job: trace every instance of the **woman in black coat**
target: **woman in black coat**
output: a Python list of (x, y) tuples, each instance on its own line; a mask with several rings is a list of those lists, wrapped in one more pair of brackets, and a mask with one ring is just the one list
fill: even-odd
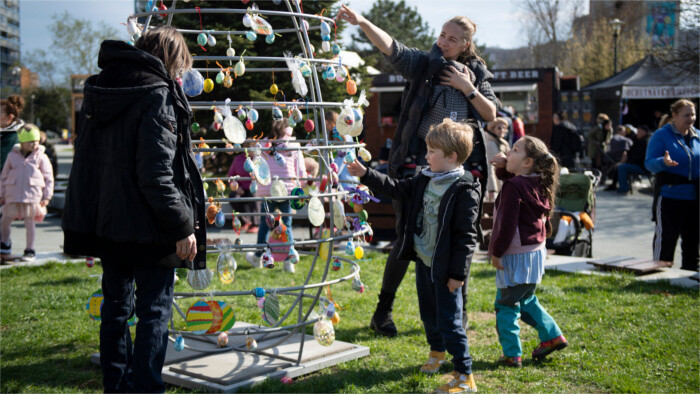
[[(192, 60), (183, 37), (173, 27), (163, 26), (146, 32), (133, 46), (120, 41), (104, 41), (97, 60), (102, 72), (87, 79), (75, 146), (75, 155), (68, 186), (62, 226), (64, 231), (66, 253), (100, 257), (103, 268), (102, 288), (104, 301), (101, 312), (100, 351), (105, 391), (164, 392), (161, 372), (165, 357), (173, 296), (174, 268), (184, 266), (194, 269), (204, 269), (206, 262), (203, 185), (190, 146), (189, 130), (191, 111), (181, 87), (174, 79), (182, 70), (191, 68)], [(135, 313), (138, 320), (133, 351), (127, 321)]]

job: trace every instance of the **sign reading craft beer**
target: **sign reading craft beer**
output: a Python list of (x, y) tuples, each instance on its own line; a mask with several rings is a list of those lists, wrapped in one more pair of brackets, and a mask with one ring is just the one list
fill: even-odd
[(696, 86), (624, 86), (622, 89), (622, 99), (671, 99), (681, 97), (700, 97), (700, 87)]

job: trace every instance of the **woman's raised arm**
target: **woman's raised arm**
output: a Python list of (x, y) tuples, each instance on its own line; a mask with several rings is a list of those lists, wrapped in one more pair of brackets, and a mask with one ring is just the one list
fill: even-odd
[(344, 5), (343, 4), (338, 12), (338, 18), (342, 19), (355, 26), (359, 25), (363, 32), (372, 43), (383, 53), (389, 57), (392, 53), (391, 46), (392, 48), (393, 39), (389, 34), (373, 24), (357, 12)]

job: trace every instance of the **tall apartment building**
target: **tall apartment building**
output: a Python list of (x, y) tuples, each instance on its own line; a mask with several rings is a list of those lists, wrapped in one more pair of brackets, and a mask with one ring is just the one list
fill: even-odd
[(20, 62), (20, 13), (19, 0), (0, 0), (0, 84), (3, 98), (10, 94), (20, 94), (20, 79), (21, 75)]

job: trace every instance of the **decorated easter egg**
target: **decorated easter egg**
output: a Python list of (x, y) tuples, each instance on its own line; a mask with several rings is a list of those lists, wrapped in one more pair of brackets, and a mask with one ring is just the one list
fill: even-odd
[(244, 75), (245, 71), (245, 65), (242, 59), (238, 61), (234, 67), (234, 74), (238, 77)]
[(322, 41), (322, 46), (321, 44), (322, 51), (326, 52), (330, 51), (330, 42), (328, 41)]
[(284, 117), (284, 116), (280, 108), (276, 106), (272, 108), (272, 116), (273, 120), (278, 121), (283, 119)]
[(242, 226), (242, 224), (239, 218), (235, 216), (232, 222), (232, 226), (234, 230), (237, 234), (240, 234), (240, 230)]
[(338, 44), (334, 44), (331, 49), (332, 54), (334, 55), (338, 55), (340, 52), (340, 46)]
[(216, 45), (216, 41), (215, 37), (211, 34), (209, 33), (207, 36), (207, 44), (210, 46), (214, 46)]
[(348, 255), (353, 255), (354, 253), (355, 245), (353, 241), (351, 240), (350, 240), (346, 243), (345, 248), (345, 253)]
[(261, 287), (257, 287), (253, 290), (253, 294), (256, 298), (260, 298), (265, 297), (266, 293), (265, 289)]
[(234, 264), (235, 260), (230, 253), (222, 253), (218, 256), (216, 268), (217, 275), (220, 281), (225, 284), (229, 284), (233, 282), (235, 278), (235, 268)]
[(252, 108), (248, 111), (247, 117), (252, 123), (256, 123), (258, 121), (259, 117), (258, 111)]
[(266, 161), (260, 156), (258, 156), (255, 161), (255, 165), (252, 173), (251, 173), (257, 182), (263, 185), (269, 185), (271, 182), (271, 175), (270, 171), (269, 166)]
[(268, 36), (273, 35), (273, 29), (271, 25), (264, 19), (259, 15), (254, 15), (251, 19), (251, 27), (255, 33)]
[(325, 218), (325, 211), (322, 203), (318, 197), (314, 196), (309, 200), (308, 209), (308, 216), (311, 224), (317, 227), (322, 225)]
[(190, 286), (191, 287), (196, 290), (202, 290), (209, 286), (210, 283), (213, 276), (213, 272), (208, 269), (202, 269), (200, 270), (189, 270), (187, 276), (187, 281)]
[(320, 26), (321, 35), (330, 35), (331, 31), (331, 27), (330, 26), (326, 21), (322, 21), (320, 25)]
[(202, 32), (203, 33), (199, 33), (197, 37), (197, 43), (201, 46), (203, 46), (207, 44), (207, 36), (206, 34)]
[(270, 87), (269, 90), (271, 94), (275, 95), (279, 90), (277, 85), (273, 83)]
[(217, 84), (222, 84), (224, 79), (225, 74), (221, 71), (218, 73), (217, 74), (215, 80)]
[(231, 76), (227, 73), (224, 77), (222, 84), (227, 88), (230, 88), (232, 85), (233, 80)]
[(287, 190), (286, 186), (284, 182), (278, 179), (277, 179), (271, 183), (270, 194), (270, 195), (273, 199), (277, 199), (274, 201), (284, 201), (278, 198), (287, 197)]
[(339, 271), (342, 267), (342, 262), (337, 258), (335, 258), (332, 263), (332, 267), (331, 267), (333, 271)]
[(253, 130), (254, 126), (253, 122), (249, 119), (248, 118), (245, 122), (245, 128), (248, 130)]
[(246, 32), (246, 38), (250, 41), (255, 41), (257, 38), (257, 34), (253, 31), (250, 31)]
[[(329, 242), (324, 242), (319, 245), (319, 256), (322, 260), (323, 261), (327, 260), (330, 252), (331, 252), (331, 243)], [(330, 229), (324, 229), (321, 234), (321, 239), (327, 239), (331, 237), (331, 233)]]
[(204, 80), (204, 84), (203, 88), (204, 92), (208, 93), (212, 91), (214, 87), (214, 83), (212, 79), (208, 78)]
[(235, 55), (235, 49), (230, 47), (226, 50), (226, 56), (230, 57), (234, 57)]
[(270, 34), (266, 36), (265, 40), (267, 44), (272, 44), (275, 40), (275, 36), (274, 34)]
[(334, 226), (338, 228), (340, 228), (345, 221), (345, 216), (344, 207), (342, 201), (336, 199), (333, 203), (333, 214)]
[(335, 333), (332, 322), (326, 319), (322, 319), (317, 322), (314, 325), (313, 331), (315, 340), (322, 346), (330, 346), (334, 342), (335, 338)]
[(262, 314), (263, 318), (269, 325), (273, 325), (277, 323), (280, 315), (280, 310), (279, 301), (277, 295), (273, 293), (266, 296), (265, 299), (262, 310)]
[(246, 339), (246, 347), (249, 351), (250, 350), (257, 348), (257, 343), (255, 339), (253, 337), (249, 336)]
[[(306, 200), (302, 198), (300, 198), (296, 199), (290, 200), (290, 204), (293, 210), (300, 210), (306, 204)], [(291, 196), (295, 196), (300, 197), (304, 196), (305, 194), (303, 189), (299, 187), (295, 187), (297, 188), (292, 189), (290, 193)]]
[(314, 130), (315, 126), (315, 125), (313, 121), (314, 120), (308, 119), (304, 122), (304, 129), (308, 132), (306, 133), (310, 133)]
[(245, 129), (241, 121), (232, 115), (228, 115), (224, 120), (223, 125), (224, 133), (227, 139), (236, 144), (240, 144), (245, 141), (246, 133)]
[(358, 155), (363, 161), (367, 162), (371, 161), (372, 157), (371, 153), (366, 149), (364, 147), (360, 147), (358, 151)]
[(357, 92), (357, 86), (354, 80), (350, 79), (348, 79), (348, 81), (346, 83), (346, 89), (347, 93), (351, 95), (355, 95)]
[(258, 186), (257, 182), (253, 180), (250, 185), (249, 190), (252, 194), (256, 194), (257, 192)]
[[(209, 303), (204, 300), (197, 300), (191, 305), (186, 314), (186, 324), (187, 330), (196, 334), (203, 334), (211, 329), (214, 318), (214, 313)], [(220, 314), (220, 310), (217, 303), (217, 308)]]
[(352, 289), (359, 293), (363, 293), (365, 289), (365, 287), (358, 276), (357, 276), (352, 280), (351, 285)]
[(218, 123), (223, 123), (224, 119), (223, 115), (219, 112), (217, 110), (214, 115), (214, 121)]
[(87, 257), (86, 260), (86, 264), (88, 268), (92, 268), (94, 265), (94, 258), (92, 257)]
[(362, 247), (357, 245), (354, 251), (354, 255), (357, 260), (362, 259), (364, 255), (364, 251)]
[[(161, 3), (158, 7), (158, 8), (160, 11), (164, 11), (167, 10), (167, 6), (161, 2)], [(164, 18), (169, 14), (162, 13), (164, 14), (159, 14), (160, 17)]]
[(303, 120), (303, 116), (301, 112), (298, 108), (295, 107), (291, 112), (291, 118), (297, 123), (301, 122)]
[(231, 307), (231, 306), (222, 301), (218, 301), (219, 308), (221, 309), (221, 320), (220, 331), (226, 332), (230, 330), (234, 326), (236, 319), (235, 313)]
[(251, 27), (252, 23), (252, 18), (250, 14), (246, 13), (243, 18), (243, 23), (245, 27)]
[(322, 34), (321, 36), (321, 40), (325, 42), (330, 40), (331, 39), (330, 34)]
[(294, 119), (290, 117), (291, 118), (288, 118), (287, 122), (289, 126), (293, 128), (294, 127), (295, 127), (297, 123)]
[(91, 319), (98, 321), (102, 320), (101, 319), (101, 309), (104, 298), (102, 290), (98, 290), (92, 294), (88, 300), (86, 306), (86, 310)]
[(175, 341), (174, 346), (174, 350), (179, 352), (180, 351), (184, 350), (185, 342), (183, 337), (182, 336), (178, 336)]
[(300, 256), (297, 250), (292, 246), (293, 247), (290, 247), (288, 256), (286, 260), (290, 262), (292, 264), (296, 264), (300, 261)]
[(202, 75), (197, 70), (193, 69), (189, 69), (183, 73), (182, 77), (183, 83), (182, 87), (185, 93), (189, 96), (195, 96), (199, 95), (202, 91), (204, 87), (204, 79)]
[(221, 228), (224, 226), (225, 222), (225, 216), (223, 212), (221, 211), (220, 211), (216, 214), (215, 221), (216, 222), (214, 222), (217, 227)]
[(304, 62), (300, 67), (300, 70), (302, 74), (304, 77), (308, 77), (310, 76), (312, 71), (308, 63)]
[(226, 347), (227, 344), (229, 339), (227, 334), (224, 332), (222, 332), (218, 335), (217, 340), (217, 345), (221, 348)]

